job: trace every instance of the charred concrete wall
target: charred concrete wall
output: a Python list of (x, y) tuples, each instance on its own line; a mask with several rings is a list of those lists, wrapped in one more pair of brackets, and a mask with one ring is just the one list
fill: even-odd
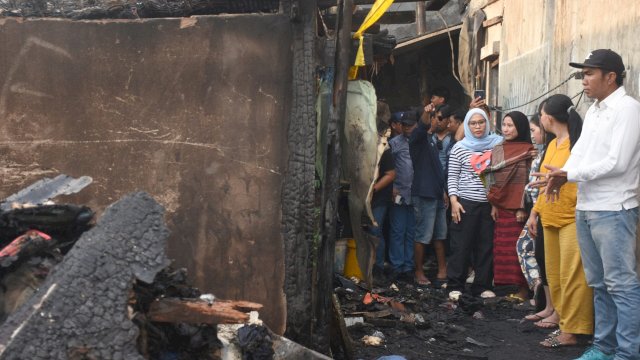
[(281, 204), (281, 188), (288, 157), (286, 137), (291, 94), (291, 29), (288, 15), (259, 15), (210, 16), (179, 19), (130, 20), (86, 22), (63, 20), (38, 20), (0, 19), (0, 168), (3, 178), (0, 193), (3, 197), (42, 177), (65, 173), (74, 176), (88, 175), (94, 179), (93, 184), (71, 200), (84, 203), (99, 211), (126, 193), (137, 190), (146, 190), (166, 207), (170, 232), (168, 257), (176, 259), (176, 266), (186, 266), (198, 287), (223, 298), (251, 300), (265, 305), (262, 316), (274, 331), (282, 333), (285, 325), (284, 268)]

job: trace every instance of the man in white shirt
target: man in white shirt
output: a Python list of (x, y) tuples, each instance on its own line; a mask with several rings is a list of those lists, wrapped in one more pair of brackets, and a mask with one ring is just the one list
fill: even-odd
[(582, 69), (584, 93), (597, 101), (587, 111), (581, 136), (572, 150), (571, 155), (563, 169), (550, 167), (547, 195), (552, 201), (561, 186), (567, 181), (578, 182), (578, 198), (576, 208), (576, 220), (579, 244), (587, 282), (594, 290), (595, 326), (593, 345), (578, 360), (640, 359), (640, 283), (636, 269), (636, 230), (638, 219), (638, 194), (640, 155), (640, 103), (626, 94), (623, 84), (625, 70), (621, 56), (607, 48), (591, 51), (583, 63), (570, 63), (570, 66)]

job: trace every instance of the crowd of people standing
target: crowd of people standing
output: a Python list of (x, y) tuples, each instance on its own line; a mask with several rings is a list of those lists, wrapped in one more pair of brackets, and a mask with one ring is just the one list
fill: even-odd
[[(418, 286), (433, 286), (485, 298), (495, 297), (494, 285), (511, 285), (515, 291), (508, 296), (516, 302), (537, 305), (524, 319), (552, 332), (540, 345), (551, 348), (581, 344), (583, 340), (592, 344), (578, 360), (640, 359), (640, 282), (637, 271), (636, 240), (640, 154), (640, 103), (626, 94), (623, 83), (625, 68), (621, 57), (612, 50), (593, 50), (582, 63), (569, 63), (572, 67), (580, 69), (584, 94), (594, 100), (583, 120), (569, 96), (558, 94), (550, 96), (539, 105), (537, 113), (530, 118), (516, 110), (503, 115), (498, 131), (492, 129), (490, 116), (483, 99), (473, 99), (469, 110), (453, 109), (447, 102), (449, 94), (446, 88), (434, 89), (429, 102), (418, 112), (411, 110), (394, 113), (390, 121), (392, 135), (379, 163), (379, 176), (374, 186), (373, 212), (378, 224), (373, 230), (380, 239), (374, 269), (374, 279), (388, 275), (414, 282)], [(424, 271), (426, 247), (431, 244), (435, 254), (438, 272), (429, 280)], [(384, 216), (389, 216), (388, 243), (383, 237)]]

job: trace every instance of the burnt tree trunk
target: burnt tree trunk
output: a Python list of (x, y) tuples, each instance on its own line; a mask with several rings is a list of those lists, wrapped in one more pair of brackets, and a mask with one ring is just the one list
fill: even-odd
[(0, 329), (0, 359), (143, 359), (136, 347), (138, 329), (129, 318), (128, 303), (133, 284), (136, 279), (151, 283), (158, 272), (169, 264), (164, 252), (168, 233), (163, 219), (164, 209), (146, 193), (136, 193), (127, 196), (109, 207), (94, 228), (85, 233), (29, 300), (18, 310), (10, 316)]
[(315, 109), (316, 93), (315, 66), (315, 34), (316, 0), (282, 0), (283, 11), (291, 16), (293, 32), (292, 100), (288, 132), (288, 147), (289, 155), (288, 166), (283, 185), (282, 213), (285, 262), (285, 273), (284, 290), (287, 300), (286, 337), (307, 346), (314, 347), (311, 327), (313, 316), (311, 311), (312, 295), (312, 276), (314, 240), (316, 229), (314, 174), (315, 170), (316, 120)]

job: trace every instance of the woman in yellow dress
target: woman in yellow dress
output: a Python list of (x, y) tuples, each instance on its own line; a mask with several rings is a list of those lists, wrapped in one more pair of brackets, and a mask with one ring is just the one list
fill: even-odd
[[(537, 217), (541, 217), (544, 233), (545, 258), (547, 275), (552, 300), (556, 310), (555, 314), (536, 323), (537, 326), (544, 328), (554, 328), (557, 322), (560, 330), (540, 344), (546, 347), (554, 347), (576, 345), (578, 341), (577, 335), (593, 335), (593, 294), (586, 282), (578, 244), (575, 217), (575, 208), (577, 200), (577, 184), (567, 182), (557, 193), (540, 195), (531, 213), (529, 221), (529, 231), (535, 235), (536, 229)], [(558, 94), (549, 97), (541, 112), (541, 122), (546, 130), (556, 135), (556, 139), (549, 143), (539, 174), (542, 179), (539, 183), (544, 184), (544, 176), (548, 171), (544, 164), (561, 168), (569, 158), (571, 149), (580, 135), (582, 128), (582, 119), (575, 110), (570, 98), (565, 95)]]

